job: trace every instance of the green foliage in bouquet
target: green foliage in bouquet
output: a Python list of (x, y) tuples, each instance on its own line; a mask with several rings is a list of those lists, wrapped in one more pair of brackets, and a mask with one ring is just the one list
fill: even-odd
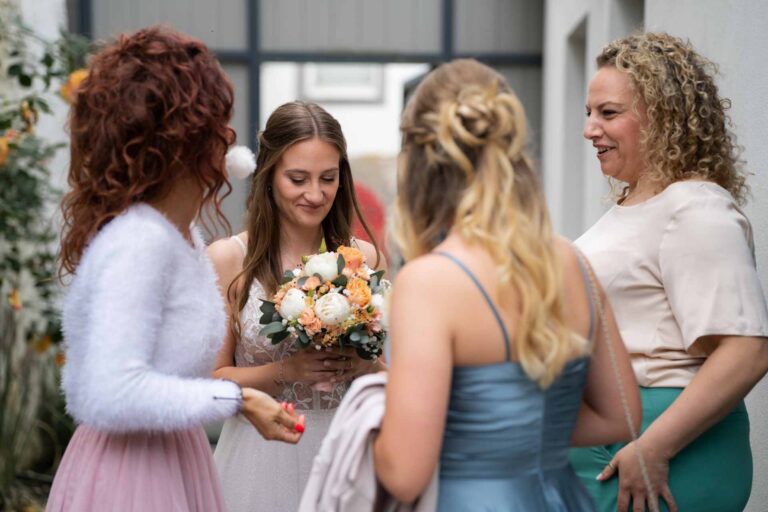
[[(300, 348), (330, 346), (353, 347), (361, 358), (372, 360), (382, 356), (386, 332), (381, 326), (381, 313), (373, 303), (353, 305), (347, 318), (337, 324), (328, 325), (316, 319), (316, 302), (332, 293), (343, 294), (350, 283), (354, 280), (362, 282), (360, 275), (353, 272), (343, 273), (347, 266), (343, 254), (338, 254), (336, 261), (336, 275), (331, 279), (325, 280), (320, 274), (306, 275), (303, 269), (298, 269), (299, 277), (292, 271), (288, 271), (282, 276), (280, 297), (290, 290), (306, 290), (306, 302), (305, 311), (311, 320), (305, 321), (303, 313), (300, 318), (287, 318), (282, 315), (277, 300), (263, 300), (260, 308), (262, 315), (260, 319), (262, 326), (260, 334), (270, 339), (273, 344), (280, 343), (291, 335)], [(389, 282), (383, 279), (384, 270), (368, 273), (367, 267), (364, 267), (365, 285), (370, 291), (369, 297), (379, 296), (382, 300), (389, 287)], [(311, 279), (315, 279), (315, 285), (307, 290), (306, 285)], [(304, 258), (305, 263), (312, 257)]]

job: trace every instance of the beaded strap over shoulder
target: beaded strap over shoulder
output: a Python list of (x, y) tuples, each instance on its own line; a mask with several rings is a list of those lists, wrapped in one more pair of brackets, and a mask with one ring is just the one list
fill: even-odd
[(231, 236), (230, 238), (236, 241), (240, 247), (243, 253), (243, 255), (247, 255), (247, 248), (244, 242), (239, 237), (239, 236), (234, 235), (236, 236)]

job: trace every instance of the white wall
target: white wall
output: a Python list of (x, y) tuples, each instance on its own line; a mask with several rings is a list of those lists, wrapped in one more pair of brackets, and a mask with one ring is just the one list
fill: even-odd
[[(594, 58), (603, 45), (636, 29), (640, 18), (648, 31), (665, 31), (679, 37), (690, 39), (697, 50), (720, 65), (722, 75), (718, 81), (722, 95), (733, 101), (731, 114), (738, 143), (745, 148), (744, 156), (755, 175), (749, 178), (753, 196), (746, 210), (754, 229), (758, 270), (764, 290), (768, 290), (768, 192), (768, 147), (765, 143), (768, 121), (768, 35), (761, 20), (768, 20), (768, 2), (757, 0), (726, 2), (719, 0), (584, 0), (549, 0), (546, 7), (545, 26), (544, 126), (543, 159), (545, 188), (556, 228), (573, 238), (595, 221), (607, 206), (600, 200), (607, 190), (592, 149), (587, 142), (576, 142), (570, 133), (583, 122), (584, 98), (578, 99), (573, 91), (582, 91), (595, 69)], [(764, 379), (747, 398), (752, 430), (751, 438), (755, 464), (752, 496), (746, 511), (753, 512), (768, 512), (768, 407), (768, 379)], [(580, 73), (573, 69), (574, 34), (582, 23), (586, 23), (583, 48), (586, 52), (585, 70)], [(567, 173), (576, 173), (576, 179)]]
[[(738, 143), (744, 147), (744, 157), (750, 170), (755, 173), (749, 180), (753, 195), (745, 211), (753, 226), (758, 268), (764, 292), (768, 289), (768, 185), (768, 147), (764, 136), (768, 133), (768, 105), (765, 100), (768, 96), (768, 36), (764, 21), (768, 19), (768, 2), (760, 0), (741, 1), (735, 9), (735, 3), (716, 0), (679, 0), (672, 2), (661, 0), (648, 0), (646, 4), (646, 23), (649, 30), (665, 31), (677, 36), (689, 39), (698, 51), (720, 65), (721, 76), (718, 81), (721, 95), (732, 100), (731, 115)], [(747, 511), (764, 512), (768, 509), (768, 396), (768, 379), (764, 379), (747, 398), (747, 405), (750, 413), (752, 446), (755, 459), (752, 497)]]
[[(398, 127), (402, 106), (403, 86), (405, 82), (429, 70), (426, 64), (384, 64), (384, 89), (383, 100), (379, 103), (340, 103), (318, 102), (340, 122), (348, 144), (348, 151), (350, 158), (368, 155), (393, 156), (399, 152), (400, 138)], [(274, 109), (286, 102), (300, 99), (300, 64), (292, 63), (267, 63), (262, 66), (261, 75), (261, 126), (265, 126), (267, 119)]]
[[(31, 28), (40, 36), (49, 41), (53, 41), (58, 38), (60, 29), (66, 27), (66, 8), (64, 0), (23, 0), (19, 2), (24, 23)], [(53, 112), (53, 116), (41, 112), (39, 123), (36, 127), (36, 132), (50, 142), (65, 142), (69, 139), (64, 129), (68, 112), (68, 104), (57, 94), (58, 88), (58, 83), (54, 82), (51, 92), (44, 96)], [(58, 150), (56, 155), (49, 164), (54, 185), (60, 189), (64, 188), (66, 181), (67, 167), (69, 160), (67, 149)]]

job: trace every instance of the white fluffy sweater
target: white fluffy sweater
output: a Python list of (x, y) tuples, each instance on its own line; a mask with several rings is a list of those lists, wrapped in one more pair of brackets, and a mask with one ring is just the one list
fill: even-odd
[(181, 234), (162, 214), (145, 204), (136, 204), (104, 226), (87, 247), (66, 296), (63, 313), (63, 326), (66, 354), (62, 385), (67, 401), (67, 410), (78, 422), (106, 431), (167, 431), (187, 428), (234, 415), (238, 408), (238, 400), (218, 399), (213, 397), (239, 397), (236, 383), (208, 378), (225, 334), (226, 320), (223, 301), (217, 288), (216, 277), (199, 233), (193, 230), (195, 248), (191, 247)]

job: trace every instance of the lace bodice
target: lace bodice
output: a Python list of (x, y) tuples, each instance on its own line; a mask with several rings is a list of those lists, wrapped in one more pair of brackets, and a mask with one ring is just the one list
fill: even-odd
[[(258, 281), (254, 281), (250, 289), (249, 298), (240, 316), (242, 334), (235, 347), (235, 362), (238, 367), (250, 367), (273, 363), (285, 359), (298, 349), (290, 336), (275, 346), (268, 338), (258, 335), (262, 327), (259, 321), (261, 315), (260, 306), (266, 293)], [(330, 392), (315, 390), (309, 382), (292, 382), (286, 384), (276, 399), (294, 402), (297, 409), (303, 410), (314, 409), (333, 409), (337, 407), (348, 388), (348, 383), (340, 383), (334, 386)]]

